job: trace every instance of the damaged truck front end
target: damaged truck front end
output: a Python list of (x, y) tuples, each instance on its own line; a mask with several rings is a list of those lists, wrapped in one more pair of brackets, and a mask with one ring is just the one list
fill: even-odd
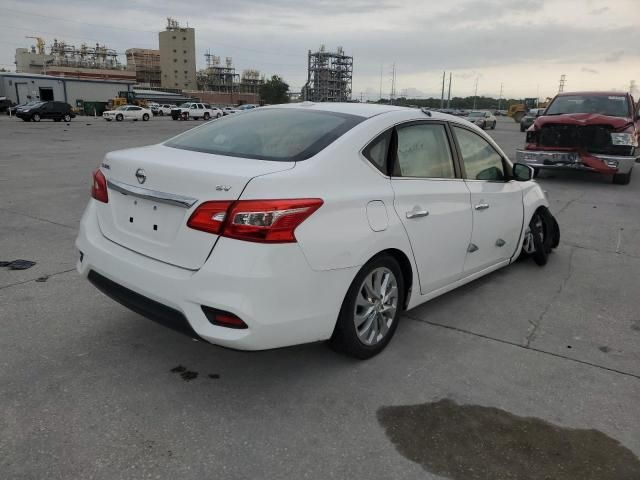
[(538, 118), (526, 134), (525, 148), (517, 151), (517, 162), (526, 163), (537, 171), (547, 169), (580, 170), (612, 175), (614, 183), (629, 184), (633, 167), (636, 161), (640, 161), (640, 151), (638, 144), (640, 133), (640, 115), (630, 95), (610, 93), (589, 93), (587, 94), (560, 94), (552, 101), (544, 115)]

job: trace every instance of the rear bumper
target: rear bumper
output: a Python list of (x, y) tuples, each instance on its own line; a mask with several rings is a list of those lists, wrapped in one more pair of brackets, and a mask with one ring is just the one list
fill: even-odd
[[(345, 294), (358, 268), (323, 271), (315, 271), (310, 268), (298, 244), (267, 245), (220, 238), (211, 256), (199, 270), (193, 271), (174, 266), (143, 256), (106, 239), (100, 231), (95, 210), (95, 201), (91, 200), (83, 216), (76, 245), (83, 255), (76, 265), (80, 274), (91, 279), (101, 290), (129, 308), (184, 333), (194, 334), (212, 343), (237, 349), (254, 350), (274, 348), (328, 339), (331, 335)], [(248, 325), (248, 329), (232, 329), (211, 324), (202, 311), (203, 305), (235, 314)], [(158, 320), (160, 316), (179, 324), (182, 317), (188, 324), (177, 327)]]
[(624, 174), (628, 173), (633, 167), (634, 163), (640, 159), (640, 157), (593, 154), (585, 155), (575, 152), (555, 151), (516, 150), (516, 162), (527, 164), (534, 168), (545, 169), (581, 170), (609, 174), (619, 173)]

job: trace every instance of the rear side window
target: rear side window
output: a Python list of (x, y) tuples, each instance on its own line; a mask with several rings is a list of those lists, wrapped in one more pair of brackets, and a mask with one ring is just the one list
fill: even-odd
[(392, 132), (390, 130), (381, 135), (365, 148), (363, 152), (364, 156), (379, 170), (386, 175), (387, 173), (387, 158), (391, 141)]
[(276, 109), (254, 109), (240, 115), (227, 116), (198, 128), (186, 132), (166, 142), (166, 146), (188, 150), (237, 157), (279, 161), (299, 161), (307, 159), (321, 151), (349, 130), (363, 121), (364, 117), (339, 113), (286, 108)]
[(426, 178), (455, 178), (453, 162), (445, 128), (442, 124), (425, 124), (408, 125), (397, 129), (397, 155), (394, 167), (394, 176)]

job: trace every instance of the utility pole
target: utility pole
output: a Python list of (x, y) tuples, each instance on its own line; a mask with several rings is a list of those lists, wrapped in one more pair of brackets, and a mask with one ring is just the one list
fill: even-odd
[(382, 94), (383, 76), (383, 64), (381, 64), (380, 73), (380, 85), (379, 96), (380, 102), (382, 99)]
[(498, 110), (501, 110), (501, 101), (503, 94), (503, 83), (501, 83), (499, 98), (498, 103)]
[(442, 87), (441, 100), (440, 109), (443, 109), (444, 107), (444, 97), (445, 83), (446, 71), (443, 71), (442, 83)]
[(477, 98), (477, 93), (478, 87), (479, 77), (476, 77), (475, 84), (475, 90), (474, 97), (473, 110), (477, 109), (476, 108)]
[(566, 75), (564, 74), (562, 74), (560, 78), (559, 87), (559, 88), (558, 92), (560, 93), (564, 91), (564, 88), (566, 84)]
[(393, 104), (394, 99), (395, 95), (396, 72), (395, 65), (395, 61), (392, 65), (392, 74), (391, 85), (390, 100), (390, 104)]
[(451, 93), (452, 78), (452, 74), (450, 71), (449, 80), (448, 92), (447, 105), (447, 109), (450, 109)]

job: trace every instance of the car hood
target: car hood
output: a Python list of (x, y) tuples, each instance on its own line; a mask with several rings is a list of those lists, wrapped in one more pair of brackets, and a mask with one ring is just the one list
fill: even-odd
[(538, 117), (534, 123), (534, 127), (537, 129), (549, 124), (559, 124), (583, 126), (590, 125), (609, 125), (616, 130), (623, 129), (633, 124), (631, 118), (625, 117), (617, 117), (599, 114), (582, 113), (573, 114), (551, 115)]

